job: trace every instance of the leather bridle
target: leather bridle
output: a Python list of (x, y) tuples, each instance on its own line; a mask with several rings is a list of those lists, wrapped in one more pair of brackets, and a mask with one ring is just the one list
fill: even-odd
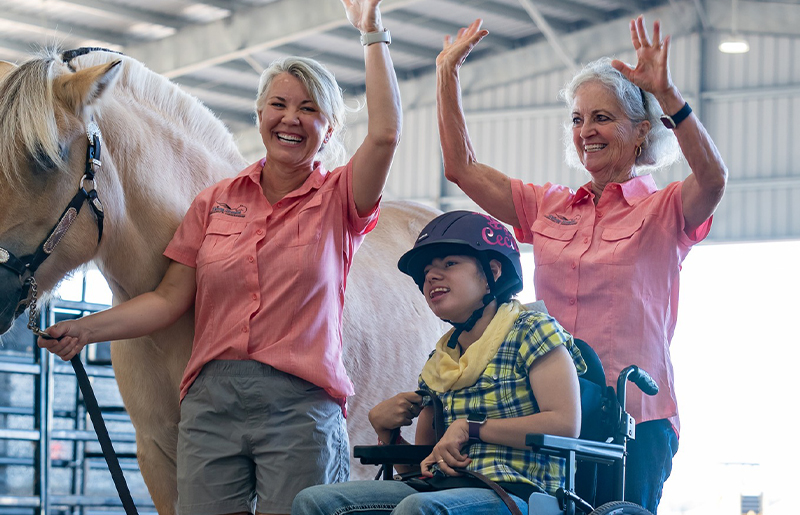
[[(88, 203), (94, 213), (98, 229), (98, 246), (102, 238), (104, 214), (103, 207), (94, 185), (95, 176), (103, 164), (100, 160), (102, 145), (102, 136), (98, 126), (92, 117), (86, 126), (86, 135), (88, 139), (85, 167), (77, 192), (73, 197), (50, 233), (32, 254), (20, 257), (15, 256), (10, 250), (0, 247), (0, 265), (16, 273), (22, 285), (20, 297), (14, 317), (19, 316), (26, 308), (30, 308), (28, 327), (38, 335), (38, 325), (36, 305), (38, 291), (34, 274), (42, 263), (49, 257), (63, 238), (77, 217), (84, 203)], [(91, 187), (86, 186), (91, 183)]]

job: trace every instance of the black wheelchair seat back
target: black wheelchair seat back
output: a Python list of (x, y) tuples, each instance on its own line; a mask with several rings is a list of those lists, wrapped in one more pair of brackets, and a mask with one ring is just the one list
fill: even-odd
[(576, 338), (574, 342), (581, 354), (587, 367), (585, 373), (579, 377), (579, 381), (581, 400), (581, 430), (579, 438), (596, 441), (606, 441), (614, 437), (617, 399), (613, 389), (607, 388), (605, 372), (602, 363), (594, 350), (584, 341)]

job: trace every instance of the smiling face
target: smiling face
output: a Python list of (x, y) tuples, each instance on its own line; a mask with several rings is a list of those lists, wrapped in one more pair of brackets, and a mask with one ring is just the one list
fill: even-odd
[(273, 81), (265, 95), (265, 101), (262, 109), (259, 113), (259, 131), (267, 152), (267, 166), (276, 165), (306, 172), (312, 170), (315, 157), (332, 130), (325, 116), (313, 100), (301, 81), (289, 73), (281, 73)]
[(466, 321), (474, 311), (483, 305), (483, 298), (489, 291), (487, 281), (478, 260), (470, 256), (456, 255), (451, 255), (440, 258), (435, 258), (424, 270), (423, 294), (429, 307), (437, 317), (459, 323)]
[(572, 110), (573, 143), (581, 162), (593, 178), (608, 182), (622, 182), (636, 175), (634, 167), (637, 147), (642, 144), (649, 128), (649, 122), (645, 121), (635, 125), (626, 115), (613, 92), (599, 81), (591, 81), (580, 86), (575, 93)]

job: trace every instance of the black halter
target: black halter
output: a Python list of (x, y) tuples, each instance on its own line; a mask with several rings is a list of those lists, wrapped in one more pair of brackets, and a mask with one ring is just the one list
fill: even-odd
[[(35, 283), (34, 274), (49, 255), (53, 252), (77, 217), (84, 203), (88, 203), (94, 212), (98, 230), (98, 246), (102, 238), (104, 217), (103, 206), (93, 185), (95, 176), (102, 164), (100, 160), (102, 145), (102, 137), (99, 128), (92, 117), (88, 123), (86, 133), (88, 140), (84, 173), (76, 193), (45, 240), (39, 245), (34, 253), (19, 258), (10, 251), (0, 247), (0, 266), (7, 268), (17, 274), (23, 286), (15, 316), (19, 316), (31, 303), (31, 292), (35, 290)], [(92, 187), (87, 190), (87, 183), (92, 183)]]

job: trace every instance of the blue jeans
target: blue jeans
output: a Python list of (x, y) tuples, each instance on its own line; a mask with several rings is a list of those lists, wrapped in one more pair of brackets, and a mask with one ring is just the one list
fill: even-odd
[(663, 485), (671, 474), (672, 460), (678, 449), (678, 438), (670, 422), (664, 419), (641, 423), (636, 425), (636, 439), (628, 442), (628, 456), (626, 466), (626, 487), (625, 500), (639, 504), (655, 514), (662, 495)]
[[(625, 500), (641, 505), (655, 515), (661, 498), (664, 483), (670, 475), (672, 467), (672, 459), (678, 448), (677, 436), (670, 422), (665, 419), (643, 422), (636, 425), (636, 439), (628, 441), (625, 481)], [(597, 478), (597, 495), (595, 507), (613, 500), (614, 471), (612, 467), (600, 466)], [(578, 491), (582, 495), (586, 495), (586, 491)]]
[[(315, 486), (304, 489), (297, 495), (292, 506), (292, 515), (342, 515), (356, 513), (360, 515), (380, 514), (407, 515), (461, 514), (466, 515), (494, 515), (508, 511), (498, 494), (491, 490), (478, 488), (459, 488), (434, 492), (418, 492), (401, 481), (391, 480), (383, 481), (354, 481), (336, 484)], [(528, 509), (527, 502), (511, 494), (511, 496), (522, 512), (527, 513)]]

